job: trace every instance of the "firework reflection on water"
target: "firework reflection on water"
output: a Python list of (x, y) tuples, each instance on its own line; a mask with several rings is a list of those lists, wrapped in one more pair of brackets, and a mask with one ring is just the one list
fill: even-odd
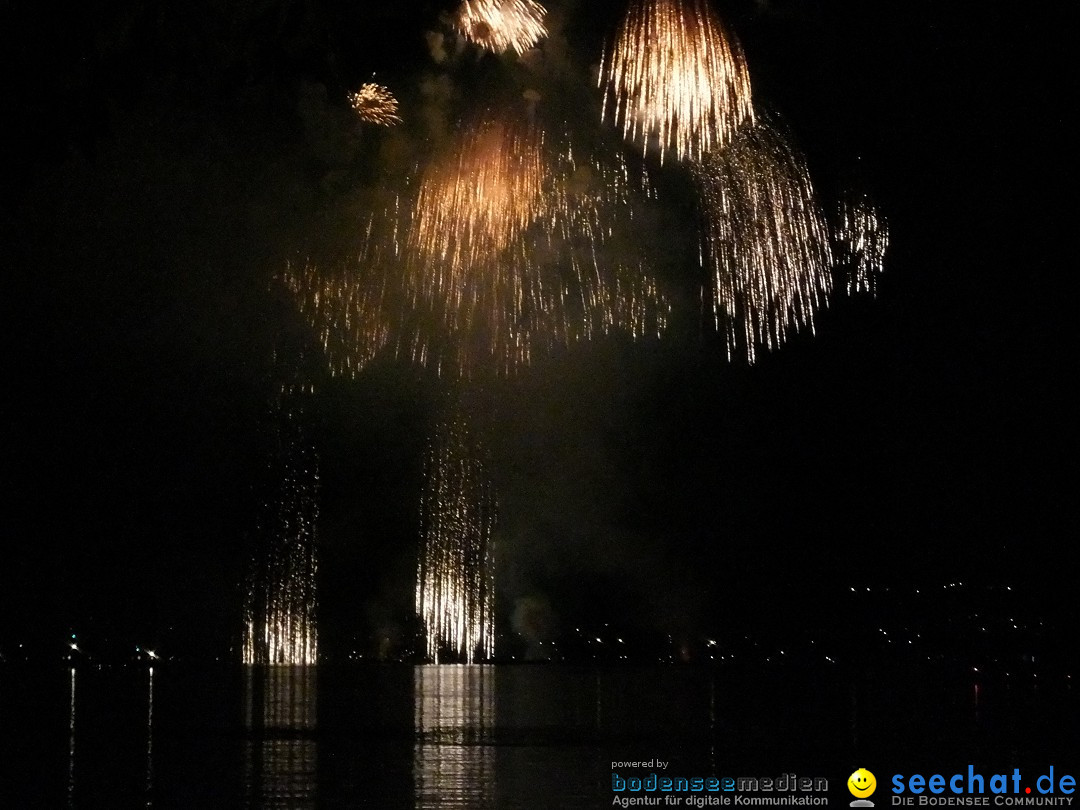
[(316, 732), (318, 725), (318, 680), (316, 668), (303, 666), (277, 666), (264, 668), (248, 668), (245, 674), (243, 699), (244, 725), (248, 733), (243, 742), (243, 780), (245, 807), (287, 807), (291, 810), (314, 808), (319, 791), (319, 753)]

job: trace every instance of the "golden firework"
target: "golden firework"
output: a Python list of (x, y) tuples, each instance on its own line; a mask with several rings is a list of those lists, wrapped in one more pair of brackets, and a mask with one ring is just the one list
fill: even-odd
[(423, 624), (427, 658), (435, 664), (445, 655), (463, 664), (491, 658), (494, 652), (494, 528), (496, 520), (496, 498), (487, 474), (482, 446), (472, 437), (460, 412), (441, 426), (431, 446), (425, 468), (427, 484), (421, 506), (421, 551), (418, 562), (415, 598), (416, 611)]
[(535, 352), (622, 330), (636, 338), (657, 334), (665, 328), (670, 307), (645, 270), (644, 255), (633, 234), (633, 196), (646, 180), (633, 177), (625, 161), (578, 160), (566, 142), (553, 147), (539, 130), (503, 121), (484, 121), (464, 129), (455, 143), (420, 174), (415, 190), (407, 189), (370, 220), (359, 256), (340, 272), (325, 273), (312, 264), (290, 267), (284, 279), (324, 345), (334, 373), (357, 373), (384, 349), (441, 373), (467, 378), (486, 373), (509, 374), (530, 363)]
[(364, 83), (357, 92), (349, 95), (349, 99), (353, 108), (364, 122), (384, 126), (393, 126), (403, 121), (398, 113), (398, 101), (387, 87), (373, 83)]
[(634, 0), (600, 69), (600, 85), (605, 87), (602, 120), (611, 117), (627, 139), (641, 142), (645, 150), (653, 140), (659, 144), (661, 162), (669, 149), (675, 152), (678, 159), (699, 159), (729, 142), (743, 123), (754, 119), (748, 68), (740, 44), (725, 28), (705, 0)]
[(317, 529), (319, 512), (319, 459), (302, 426), (302, 399), (313, 390), (310, 385), (294, 381), (280, 385), (274, 406), (276, 424), (275, 443), (278, 451), (270, 462), (271, 473), (278, 479), (272, 496), (263, 505), (258, 535), (260, 545), (252, 556), (245, 597), (242, 660), (245, 665), (314, 665), (318, 655), (318, 628), (316, 622)]
[(836, 232), (836, 240), (838, 248), (838, 259), (847, 271), (847, 290), (848, 294), (867, 293), (876, 296), (878, 280), (884, 269), (884, 262), (889, 242), (889, 229), (887, 220), (866, 194), (849, 194), (840, 203), (839, 222)]
[(815, 311), (826, 302), (831, 286), (831, 255), (827, 227), (819, 209), (805, 159), (778, 125), (762, 120), (755, 127), (744, 130), (726, 149), (708, 156), (695, 170), (705, 214), (703, 261), (710, 273), (712, 301), (717, 327), (726, 334), (729, 358), (740, 352), (753, 364), (759, 347), (776, 348), (793, 332), (805, 327), (813, 331)]
[(471, 269), (491, 257), (501, 254), (517, 241), (532, 223), (545, 215), (550, 200), (545, 195), (546, 173), (541, 136), (536, 130), (515, 128), (502, 123), (485, 123), (472, 132), (445, 162), (435, 162), (424, 174), (417, 202), (411, 242), (426, 262), (438, 266), (432, 280), (439, 286), (446, 285), (446, 294), (459, 297), (467, 295)]
[(508, 50), (521, 54), (533, 47), (548, 34), (545, 24), (546, 8), (532, 0), (464, 0), (454, 15), (454, 26), (462, 35), (479, 46), (496, 53), (502, 53)]

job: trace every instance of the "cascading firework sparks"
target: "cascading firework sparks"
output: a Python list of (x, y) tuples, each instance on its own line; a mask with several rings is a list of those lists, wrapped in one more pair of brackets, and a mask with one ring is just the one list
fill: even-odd
[(741, 126), (754, 120), (750, 79), (747, 64), (739, 42), (726, 29), (705, 0), (634, 0), (601, 66), (599, 84), (605, 87), (602, 120), (612, 119), (628, 140), (640, 141), (645, 150), (653, 140), (659, 143), (661, 163), (667, 151), (674, 151), (678, 159), (698, 159), (730, 142)]
[(488, 260), (501, 255), (520, 238), (534, 220), (544, 217), (549, 200), (545, 198), (545, 164), (540, 136), (535, 130), (518, 131), (500, 124), (488, 124), (480, 127), (450, 160), (433, 164), (424, 174), (416, 206), (416, 215), (409, 243), (420, 253), (422, 261), (433, 267), (432, 276), (420, 278), (422, 286), (438, 295), (444, 292), (457, 297), (451, 309), (469, 296), (467, 289), (474, 281), (471, 270), (484, 266)]
[(427, 482), (421, 505), (421, 549), (418, 563), (415, 605), (424, 630), (426, 657), (435, 664), (446, 658), (466, 663), (492, 658), (494, 651), (494, 546), (493, 531), (496, 520), (496, 501), (493, 488), (487, 476), (482, 449), (470, 435), (460, 414), (441, 427), (430, 448), (425, 471)]
[(837, 259), (847, 272), (847, 294), (866, 293), (876, 297), (878, 280), (884, 270), (884, 264), (889, 242), (889, 229), (887, 220), (866, 194), (849, 194), (840, 202), (839, 223), (836, 231)]
[(831, 252), (827, 227), (820, 211), (804, 156), (794, 147), (789, 135), (773, 122), (760, 120), (755, 127), (744, 130), (726, 149), (710, 155), (694, 167), (704, 210), (703, 262), (711, 276), (712, 303), (717, 326), (726, 334), (729, 358), (740, 352), (753, 364), (760, 346), (772, 350), (784, 343), (789, 333), (805, 327), (813, 331), (815, 311), (826, 303), (831, 287)]
[(287, 267), (284, 280), (322, 343), (334, 374), (356, 374), (384, 349), (440, 372), (468, 378), (484, 373), (509, 374), (531, 362), (533, 353), (621, 331), (637, 339), (663, 332), (671, 307), (647, 272), (633, 226), (633, 194), (651, 194), (647, 176), (633, 177), (626, 161), (580, 160), (566, 143), (553, 147), (538, 129), (502, 122), (487, 121), (465, 129), (455, 145), (420, 175), (416, 190), (397, 197), (369, 221), (358, 259), (338, 273), (324, 273), (311, 263)]
[(502, 53), (508, 50), (521, 54), (533, 47), (547, 35), (545, 20), (547, 12), (543, 6), (531, 0), (464, 0), (456, 11), (453, 21), (454, 27), (466, 38), (481, 47), (496, 53)]
[(301, 425), (302, 411), (298, 404), (299, 398), (310, 393), (310, 386), (282, 385), (277, 402), (276, 453), (270, 464), (271, 472), (278, 480), (274, 494), (263, 506), (244, 608), (243, 664), (252, 665), (311, 665), (317, 662), (316, 598), (318, 497), (319, 481), (318, 458)]
[(387, 87), (373, 83), (364, 83), (358, 91), (348, 96), (351, 105), (363, 122), (382, 126), (392, 126), (401, 123), (398, 101)]

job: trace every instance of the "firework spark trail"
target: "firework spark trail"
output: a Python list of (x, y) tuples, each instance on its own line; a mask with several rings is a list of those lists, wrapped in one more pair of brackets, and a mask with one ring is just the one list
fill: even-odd
[(761, 119), (755, 127), (743, 131), (725, 150), (712, 154), (694, 168), (705, 213), (703, 263), (711, 273), (712, 302), (718, 328), (726, 333), (729, 358), (740, 352), (753, 364), (759, 347), (773, 349), (785, 342), (789, 333), (805, 327), (813, 331), (815, 310), (826, 303), (831, 287), (831, 254), (827, 227), (819, 209), (804, 157), (778, 125)]
[(534, 353), (620, 331), (638, 339), (663, 332), (671, 307), (646, 271), (642, 253), (634, 245), (632, 196), (639, 191), (652, 194), (646, 177), (635, 178), (624, 161), (579, 160), (568, 144), (551, 145), (538, 130), (489, 120), (466, 129), (451, 150), (421, 173), (416, 188), (373, 216), (357, 261), (342, 272), (325, 273), (311, 263), (288, 267), (284, 280), (325, 348), (333, 373), (357, 374), (383, 349), (440, 372), (467, 378), (490, 371), (507, 375), (530, 363)]
[(364, 83), (356, 93), (352, 93), (348, 97), (353, 108), (364, 122), (382, 126), (392, 126), (399, 124), (402, 120), (398, 113), (399, 109), (398, 101), (387, 87), (373, 83)]
[(275, 497), (265, 505), (259, 533), (260, 548), (256, 550), (249, 579), (244, 614), (243, 664), (310, 665), (317, 662), (316, 587), (317, 560), (316, 541), (319, 478), (318, 459), (300, 425), (300, 408), (294, 403), (311, 388), (286, 385), (280, 389), (277, 405), (279, 422), (277, 430), (280, 456), (271, 462), (272, 472), (280, 476)]
[(508, 50), (521, 54), (533, 47), (548, 34), (545, 24), (546, 8), (532, 0), (464, 0), (454, 15), (453, 25), (466, 38), (479, 46), (496, 53), (502, 53)]
[(415, 605), (424, 629), (427, 658), (437, 664), (444, 654), (464, 663), (491, 658), (494, 652), (494, 542), (492, 534), (496, 520), (496, 502), (493, 488), (487, 477), (482, 450), (470, 435), (463, 419), (459, 414), (441, 427), (431, 446), (426, 467), (427, 484), (421, 503), (421, 550), (418, 563)]
[(884, 262), (889, 242), (889, 223), (866, 194), (849, 194), (840, 203), (839, 223), (836, 232), (838, 260), (847, 270), (847, 294), (866, 293), (876, 297), (878, 279), (884, 271)]
[(628, 140), (641, 141), (644, 150), (654, 138), (659, 142), (661, 163), (668, 150), (675, 151), (677, 159), (698, 159), (730, 142), (741, 126), (754, 120), (749, 73), (740, 44), (724, 27), (705, 0), (634, 0), (601, 66), (599, 84), (605, 87), (602, 120), (613, 119)]

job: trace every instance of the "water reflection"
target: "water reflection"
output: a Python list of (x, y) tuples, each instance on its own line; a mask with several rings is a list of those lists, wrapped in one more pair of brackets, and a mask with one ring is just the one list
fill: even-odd
[(244, 702), (244, 719), (249, 735), (245, 745), (244, 768), (245, 795), (249, 806), (263, 808), (289, 808), (295, 810), (315, 807), (317, 794), (317, 743), (314, 737), (317, 714), (317, 677), (314, 667), (246, 667)]
[(154, 668), (150, 667), (148, 671), (147, 723), (146, 730), (147, 739), (146, 754), (146, 776), (145, 789), (146, 807), (153, 807), (153, 727), (154, 705)]
[(713, 774), (718, 773), (716, 751), (717, 729), (716, 698), (716, 677), (714, 673), (709, 680), (709, 717), (708, 738), (710, 742), (709, 749), (709, 773)]
[(74, 807), (75, 780), (75, 729), (76, 707), (76, 670), (73, 666), (70, 671), (69, 744), (67, 790), (68, 807)]
[(821, 765), (829, 750), (857, 759), (869, 751), (895, 756), (920, 741), (934, 754), (1029, 756), (1042, 745), (1077, 750), (1077, 704), (1064, 680), (1048, 702), (1049, 688), (1004, 684), (981, 676), (948, 684), (889, 681), (764, 680), (754, 673), (744, 680), (696, 668), (585, 668), (552, 666), (387, 666), (326, 668), (255, 667), (242, 672), (161, 667), (131, 669), (55, 668), (43, 676), (29, 669), (0, 669), (0, 678), (14, 679), (17, 687), (0, 689), (2, 807), (236, 807), (269, 808), (356, 807), (480, 808), (595, 807), (610, 795), (610, 762), (631, 757), (671, 756), (683, 773), (716, 773), (725, 768), (748, 768), (781, 755), (801, 772)]
[(495, 724), (494, 667), (480, 665), (416, 666), (414, 672), (415, 745), (414, 758), (415, 804), (417, 808), (440, 807), (460, 807), (477, 808), (494, 806), (495, 756), (491, 738)]

